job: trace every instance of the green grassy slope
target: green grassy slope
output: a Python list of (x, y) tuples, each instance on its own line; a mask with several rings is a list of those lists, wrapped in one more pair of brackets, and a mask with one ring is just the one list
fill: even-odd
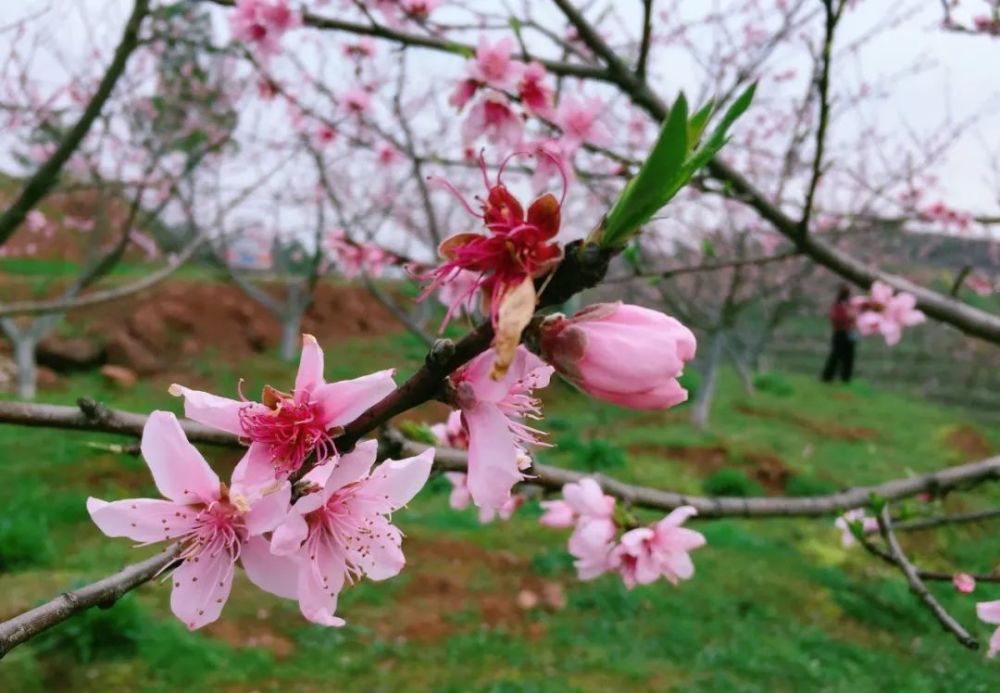
[[(678, 588), (661, 583), (627, 592), (614, 577), (577, 583), (564, 548), (566, 533), (537, 526), (538, 506), (529, 503), (509, 522), (480, 527), (472, 511), (457, 513), (447, 507), (448, 484), (439, 477), (395, 520), (406, 533), (407, 570), (390, 582), (361, 584), (342, 595), (339, 612), (350, 624), (339, 631), (310, 626), (300, 618), (295, 605), (258, 592), (240, 576), (220, 624), (190, 634), (168, 613), (169, 584), (148, 584), (109, 610), (92, 610), (0, 660), (0, 690), (261, 690), (438, 690), (453, 691), (669, 690), (994, 691), (1000, 666), (957, 646), (913, 600), (899, 576), (858, 552), (843, 550), (831, 521), (701, 521), (709, 545), (695, 554), (696, 577)], [(554, 447), (542, 453), (544, 461), (693, 492), (714, 488), (747, 492), (821, 493), (850, 483), (869, 483), (953, 464), (1000, 449), (1000, 436), (943, 409), (873, 391), (862, 383), (845, 390), (793, 376), (770, 375), (752, 399), (741, 392), (735, 378), (724, 377), (711, 433), (689, 428), (683, 409), (667, 413), (628, 412), (587, 399), (561, 383), (544, 393)], [(89, 521), (83, 504), (88, 494), (109, 498), (156, 494), (143, 462), (88, 446), (112, 438), (0, 426), (0, 617), (7, 617), (69, 587), (96, 578), (152, 551), (103, 537)], [(906, 546), (928, 567), (962, 566), (971, 571), (988, 571), (1000, 557), (996, 528), (985, 526), (906, 536)], [(397, 364), (403, 376), (418, 363), (423, 350), (407, 336), (341, 345), (326, 350), (329, 379)], [(94, 376), (80, 376), (46, 400), (68, 402), (81, 393), (129, 409), (179, 408), (160, 385), (143, 384), (130, 393), (109, 392)], [(248, 390), (291, 382), (291, 368), (265, 357), (236, 367), (201, 364), (197, 378), (232, 393), (237, 375), (249, 376)], [(1000, 598), (1000, 589), (982, 585), (972, 597), (958, 596), (948, 584), (933, 588), (958, 618), (984, 639), (989, 631), (973, 617), (975, 599)], [(1000, 496), (991, 490), (966, 498), (906, 506), (911, 513), (985, 507)], [(208, 449), (211, 461), (227, 471), (235, 456)]]

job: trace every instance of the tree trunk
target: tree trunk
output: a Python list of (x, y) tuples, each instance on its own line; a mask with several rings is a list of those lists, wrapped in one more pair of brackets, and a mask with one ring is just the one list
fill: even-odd
[(701, 373), (702, 378), (697, 391), (691, 415), (691, 422), (697, 428), (704, 431), (708, 426), (710, 411), (716, 388), (719, 367), (721, 363), (725, 344), (725, 334), (722, 330), (710, 333), (708, 351)]
[(36, 340), (32, 334), (24, 333), (13, 339), (15, 363), (17, 368), (17, 393), (20, 398), (26, 400), (34, 400), (37, 390), (37, 372), (35, 354)]
[(302, 314), (295, 312), (281, 316), (281, 339), (279, 347), (280, 357), (284, 360), (289, 362), (294, 361), (300, 350), (301, 342), (301, 322)]

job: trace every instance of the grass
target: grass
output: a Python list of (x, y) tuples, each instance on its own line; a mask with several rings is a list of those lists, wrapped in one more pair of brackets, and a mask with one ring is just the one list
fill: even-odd
[[(509, 522), (480, 527), (473, 511), (456, 512), (447, 508), (448, 483), (437, 477), (396, 520), (406, 534), (407, 569), (393, 581), (361, 584), (344, 593), (338, 611), (350, 624), (336, 631), (308, 625), (293, 604), (264, 595), (239, 577), (219, 625), (188, 633), (169, 613), (169, 584), (150, 583), (107, 610), (93, 610), (60, 626), (0, 661), (0, 690), (229, 690), (603, 691), (611, 689), (717, 691), (792, 690), (871, 691), (995, 690), (999, 666), (961, 648), (920, 608), (896, 573), (858, 553), (842, 549), (831, 521), (719, 521), (699, 523), (709, 545), (695, 554), (697, 577), (677, 588), (661, 583), (629, 592), (612, 576), (580, 584), (564, 549), (566, 533), (537, 526), (538, 505), (530, 502)], [(934, 469), (968, 459), (959, 442), (972, 439), (997, 451), (1000, 437), (950, 411), (873, 390), (862, 382), (845, 389), (778, 372), (758, 380), (758, 394), (751, 399), (726, 372), (709, 432), (692, 430), (683, 408), (667, 413), (629, 412), (585, 398), (562, 382), (545, 391), (547, 426), (558, 445), (540, 453), (545, 462), (610, 474), (625, 480), (693, 492), (751, 484), (747, 493), (774, 492), (774, 483), (800, 496)], [(5, 617), (153, 551), (102, 537), (85, 516), (84, 499), (156, 495), (142, 460), (110, 454), (87, 444), (115, 437), (0, 427), (0, 617)], [(1000, 554), (1000, 541), (990, 527), (969, 527), (904, 538), (923, 566), (988, 571)], [(327, 376), (334, 380), (395, 364), (403, 378), (419, 364), (423, 349), (406, 336), (337, 345), (327, 350)], [(179, 409), (160, 383), (144, 383), (127, 393), (106, 389), (98, 377), (84, 373), (44, 399), (64, 403), (83, 393), (131, 410)], [(197, 373), (221, 392), (232, 392), (238, 375), (248, 377), (247, 390), (291, 382), (292, 368), (267, 356), (241, 364), (198, 364)], [(987, 627), (974, 619), (974, 602), (999, 596), (985, 584), (971, 598), (940, 584), (933, 588), (952, 612), (980, 638), (988, 637)], [(968, 510), (1000, 500), (995, 490), (978, 494), (904, 506), (909, 513)], [(535, 609), (520, 609), (516, 596), (525, 589), (540, 595), (554, 589), (565, 598)], [(225, 477), (235, 455), (206, 448), (209, 457)]]

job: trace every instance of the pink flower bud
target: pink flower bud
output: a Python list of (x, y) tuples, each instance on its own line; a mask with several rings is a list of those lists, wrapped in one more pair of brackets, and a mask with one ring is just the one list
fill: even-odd
[(957, 591), (963, 594), (970, 594), (975, 590), (976, 582), (974, 578), (969, 574), (960, 572), (955, 574), (952, 580), (953, 584)]
[(687, 400), (687, 392), (677, 381), (685, 364), (695, 356), (696, 340), (691, 331), (675, 319), (657, 311), (618, 302), (591, 305), (567, 320), (561, 313), (548, 317), (542, 327), (541, 342), (544, 358), (563, 375), (589, 394), (622, 406), (638, 409), (661, 409), (676, 405)]

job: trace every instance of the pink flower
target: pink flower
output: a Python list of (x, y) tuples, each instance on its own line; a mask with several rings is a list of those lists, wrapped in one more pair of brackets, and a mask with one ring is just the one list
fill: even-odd
[(601, 121), (601, 115), (605, 108), (605, 104), (602, 100), (595, 98), (579, 101), (571, 97), (563, 97), (560, 102), (555, 114), (554, 121), (562, 130), (566, 139), (573, 144), (575, 148), (585, 143), (600, 146), (610, 145), (613, 141), (613, 137), (610, 131)]
[(522, 346), (518, 346), (510, 367), (501, 379), (495, 380), (490, 376), (495, 354), (493, 349), (483, 352), (451, 376), (463, 422), (469, 438), (468, 473), (468, 489), (477, 507), (499, 509), (509, 500), (511, 488), (522, 479), (521, 465), (526, 461), (522, 446), (529, 444), (540, 444), (538, 433), (523, 422), (524, 418), (538, 418), (541, 414), (538, 401), (532, 397), (532, 390), (547, 386), (553, 370)]
[(335, 129), (326, 124), (321, 124), (317, 129), (313, 138), (316, 145), (321, 148), (330, 144), (335, 140), (337, 133)]
[(468, 507), (472, 500), (467, 484), (467, 475), (460, 472), (447, 472), (443, 475), (452, 484), (452, 489), (449, 496), (449, 506), (455, 510), (462, 510)]
[(843, 548), (847, 549), (852, 547), (856, 543), (856, 539), (850, 525), (856, 522), (861, 522), (863, 532), (866, 534), (878, 531), (878, 523), (876, 519), (867, 516), (864, 509), (858, 508), (849, 511), (835, 520), (834, 526), (842, 532), (841, 540)]
[(916, 298), (911, 294), (902, 291), (894, 295), (892, 287), (880, 281), (876, 281), (872, 284), (869, 297), (857, 296), (852, 298), (852, 303), (860, 312), (856, 321), (858, 330), (864, 337), (880, 333), (888, 346), (893, 346), (899, 342), (904, 328), (914, 326), (925, 321), (926, 317), (922, 311), (916, 309)]
[(479, 84), (475, 80), (469, 79), (463, 79), (457, 85), (455, 90), (449, 98), (449, 104), (460, 110), (471, 100), (478, 90)]
[[(273, 531), (269, 556), (259, 544), (243, 558), (248, 578), (261, 588), (283, 597), (298, 599), (302, 614), (310, 621), (329, 626), (342, 626), (346, 622), (335, 615), (338, 595), (345, 585), (365, 577), (374, 580), (385, 580), (398, 574), (406, 562), (401, 549), (402, 534), (389, 520), (389, 515), (409, 502), (425, 484), (432, 466), (434, 450), (430, 448), (417, 456), (402, 460), (387, 460), (372, 471), (377, 451), (376, 440), (359, 443), (355, 450), (310, 471), (302, 480), (323, 489), (304, 496), (296, 501), (282, 523)], [(281, 579), (277, 581), (273, 556), (284, 556)]]
[(966, 283), (972, 291), (981, 296), (986, 296), (992, 294), (996, 289), (995, 283), (985, 276), (977, 274), (969, 277)]
[(395, 389), (392, 368), (351, 380), (326, 384), (323, 377), (323, 353), (313, 335), (303, 335), (303, 349), (293, 390), (289, 394), (268, 386), (264, 387), (261, 403), (229, 399), (173, 384), (169, 390), (172, 395), (184, 397), (185, 415), (198, 422), (242, 437), (250, 441), (246, 474), (248, 483), (259, 483), (288, 476), (298, 470), (310, 455), (315, 455), (317, 464), (336, 454), (334, 442), (339, 428), (349, 423)]
[(425, 20), (431, 12), (442, 4), (443, 0), (400, 0), (400, 6), (404, 13), (414, 19), (419, 20)]
[(542, 501), (540, 504), (545, 511), (539, 519), (539, 523), (547, 527), (559, 529), (573, 527), (576, 521), (576, 514), (572, 507), (564, 500), (552, 500), (550, 501)]
[(578, 580), (587, 581), (592, 580), (609, 571), (614, 567), (612, 560), (613, 542), (615, 531), (614, 525), (609, 529), (605, 523), (597, 522), (581, 523), (570, 537), (568, 544), (568, 551), (575, 558), (574, 565), (577, 571)]
[(561, 313), (547, 317), (542, 326), (541, 341), (544, 358), (562, 374), (586, 392), (596, 397), (627, 407), (639, 409), (659, 409), (673, 406), (687, 400), (687, 392), (677, 381), (685, 364), (695, 356), (696, 342), (694, 335), (678, 321), (660, 312), (637, 306), (618, 302), (591, 305), (567, 320)]
[(521, 140), (522, 130), (522, 122), (510, 107), (507, 97), (497, 93), (489, 93), (480, 99), (470, 110), (461, 128), (462, 138), (470, 144), (484, 134), (494, 144), (514, 149)]
[(976, 582), (972, 576), (966, 573), (956, 573), (953, 577), (952, 582), (957, 591), (963, 594), (970, 594), (975, 590)]
[(499, 311), (505, 297), (518, 286), (551, 270), (562, 258), (562, 250), (553, 240), (560, 230), (562, 201), (550, 193), (540, 196), (525, 210), (502, 182), (503, 171), (511, 156), (501, 164), (494, 184), (490, 186), (485, 161), (481, 156), (480, 165), (488, 194), (482, 202), (482, 214), (475, 212), (455, 188), (444, 181), (469, 214), (481, 220), (488, 231), (486, 235), (475, 233), (460, 233), (445, 240), (439, 248), (439, 254), (446, 260), (440, 266), (418, 278), (432, 281), (420, 296), (421, 301), (444, 285), (460, 279), (465, 282), (471, 275), (477, 277), (474, 284), (457, 287), (442, 326), (446, 324), (456, 310), (470, 300), (479, 287), (488, 294), (491, 319), (496, 326)]
[(696, 509), (690, 506), (683, 506), (674, 510), (654, 526), (633, 529), (623, 535), (620, 543), (612, 552), (610, 559), (613, 567), (619, 571), (627, 588), (631, 589), (638, 584), (650, 584), (662, 576), (676, 586), (680, 580), (687, 580), (693, 576), (694, 568), (689, 553), (705, 544), (705, 537), (700, 533), (680, 526), (689, 518), (697, 514)]
[(438, 423), (430, 427), (431, 432), (442, 446), (463, 450), (468, 449), (468, 435), (464, 428), (462, 421), (461, 412), (457, 410), (453, 410), (445, 423)]
[(343, 52), (348, 57), (357, 59), (370, 58), (374, 56), (376, 49), (375, 41), (369, 37), (362, 37), (353, 42), (343, 44)]
[[(983, 621), (990, 624), (1000, 624), (1000, 600), (995, 601), (977, 603), (976, 608), (978, 618)], [(992, 659), (1000, 650), (1000, 628), (997, 628), (990, 640), (987, 656)]]
[(369, 109), (371, 101), (371, 96), (369, 92), (361, 88), (352, 88), (345, 92), (341, 98), (342, 107), (347, 113), (356, 117), (360, 117)]
[(544, 83), (546, 76), (545, 68), (539, 63), (534, 61), (525, 66), (520, 80), (517, 86), (518, 93), (522, 102), (526, 108), (535, 114), (547, 118), (552, 112), (553, 93), (551, 88)]
[(505, 37), (491, 44), (485, 35), (481, 35), (478, 42), (476, 57), (468, 66), (468, 74), (470, 79), (502, 91), (514, 91), (524, 69), (523, 64), (511, 58), (511, 54), (513, 47), (513, 40), (509, 37)]
[[(172, 576), (171, 610), (190, 628), (195, 629), (218, 619), (229, 594), (235, 565), (248, 541), (278, 526), (288, 509), (290, 490), (288, 482), (279, 484), (267, 496), (247, 488), (239, 480), (248, 462), (249, 452), (234, 471), (231, 488), (227, 489), (200, 454), (187, 440), (174, 414), (157, 410), (151, 414), (143, 430), (141, 450), (159, 491), (169, 500), (133, 499), (109, 502), (90, 497), (87, 502), (88, 512), (101, 531), (109, 537), (127, 537), (143, 544), (174, 540), (182, 543), (181, 563)], [(267, 573), (273, 566), (266, 564), (260, 567)]]
[(537, 163), (532, 179), (532, 188), (536, 193), (546, 188), (553, 177), (560, 177), (568, 184), (575, 180), (573, 158), (576, 149), (572, 144), (561, 139), (548, 139), (534, 144), (531, 148), (535, 154)]
[(384, 142), (379, 148), (377, 156), (379, 164), (385, 167), (391, 167), (402, 160), (403, 156), (395, 146), (388, 142)]
[(26, 225), (29, 231), (36, 233), (44, 231), (48, 228), (49, 223), (45, 214), (39, 210), (33, 209), (26, 214), (25, 221)]
[(506, 521), (510, 519), (514, 513), (525, 503), (525, 497), (521, 494), (513, 494), (500, 508), (496, 509), (488, 507), (479, 508), (479, 520), (481, 524), (489, 524), (498, 518), (502, 521)]
[(265, 59), (278, 53), (280, 49), (280, 40), (286, 31), (301, 25), (301, 15), (291, 10), (287, 0), (274, 0), (270, 2), (263, 0), (237, 0), (235, 11), (230, 17), (231, 30), (235, 39), (254, 46)]

